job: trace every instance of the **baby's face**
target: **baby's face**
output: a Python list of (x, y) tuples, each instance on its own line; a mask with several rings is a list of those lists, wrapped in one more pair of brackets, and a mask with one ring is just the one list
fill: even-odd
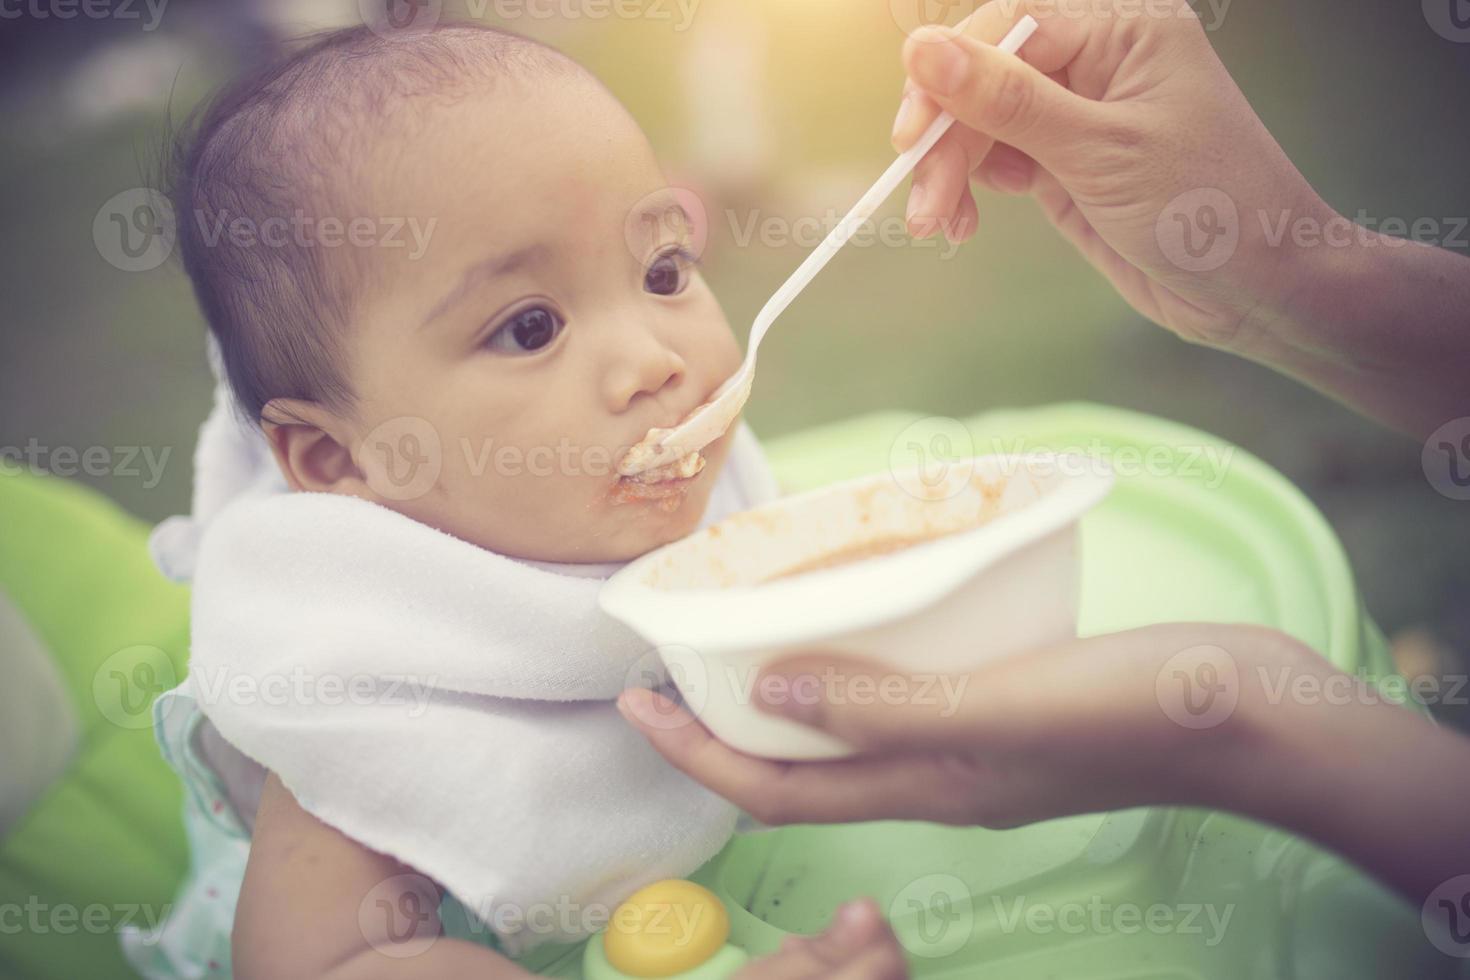
[(620, 105), (588, 79), (553, 77), (539, 80), (503, 80), (492, 93), (425, 109), (418, 132), (396, 142), (385, 137), (375, 159), (355, 164), (373, 175), (368, 193), (372, 216), (436, 220), (422, 257), (410, 257), (411, 248), (374, 251), (372, 275), (347, 342), (348, 372), (357, 400), (351, 435), (353, 457), (377, 500), (413, 518), (498, 553), (536, 560), (594, 562), (628, 559), (695, 530), (729, 449), (730, 433), (704, 450), (707, 466), (696, 477), (635, 489), (617, 475), (616, 461), (652, 427), (669, 427), (708, 397), (737, 368), (741, 354), (722, 311), (695, 269), (673, 194), (654, 194), (666, 183), (643, 133)]

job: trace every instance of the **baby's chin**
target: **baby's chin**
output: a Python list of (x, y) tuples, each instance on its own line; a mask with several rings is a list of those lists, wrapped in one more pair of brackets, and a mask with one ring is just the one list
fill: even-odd
[(697, 475), (676, 489), (655, 492), (645, 497), (617, 495), (620, 501), (609, 508), (607, 519), (619, 526), (609, 540), (618, 544), (618, 554), (603, 560), (630, 560), (664, 545), (683, 538), (697, 530), (708, 509), (713, 491), (728, 458), (731, 436), (727, 434), (703, 449), (705, 464)]
[(624, 502), (614, 507), (607, 519), (620, 526), (611, 538), (617, 542), (617, 553), (603, 560), (630, 560), (689, 535), (697, 529), (708, 508), (717, 474), (717, 468), (711, 462), (689, 487), (674, 495)]

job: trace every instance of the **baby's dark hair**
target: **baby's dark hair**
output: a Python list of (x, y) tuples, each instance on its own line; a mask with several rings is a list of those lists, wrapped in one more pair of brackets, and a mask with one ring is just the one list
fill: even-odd
[(450, 24), (423, 31), (381, 35), (365, 27), (334, 31), (230, 84), (192, 118), (174, 147), (168, 180), (183, 263), (222, 358), (228, 381), (248, 422), (257, 423), (271, 398), (311, 399), (337, 410), (349, 410), (354, 401), (343, 370), (341, 338), (351, 319), (354, 297), (366, 278), (359, 257), (324, 255), (362, 250), (314, 247), (288, 235), (272, 235), (273, 242), (229, 233), (232, 221), (247, 229), (292, 227), (298, 215), (350, 215), (344, 189), (359, 168), (365, 139), (418, 99), (449, 101), (508, 76), (579, 73), (581, 68), (556, 50), (523, 36), (478, 24)]

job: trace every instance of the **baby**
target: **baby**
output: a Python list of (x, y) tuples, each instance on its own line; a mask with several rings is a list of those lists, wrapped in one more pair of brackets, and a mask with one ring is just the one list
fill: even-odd
[[(662, 763), (617, 716), (611, 702), (638, 657), (635, 639), (596, 613), (595, 588), (612, 568), (771, 493), (754, 439), (739, 426), (679, 464), (639, 478), (619, 477), (616, 462), (652, 428), (673, 425), (738, 367), (739, 348), (689, 249), (693, 229), (637, 124), (590, 74), (550, 47), (499, 30), (465, 24), (387, 38), (362, 29), (338, 32), (228, 89), (205, 111), (178, 162), (174, 197), (183, 255), (238, 411), (263, 437), (289, 493), (225, 507), (202, 536), (195, 582), (191, 677), (155, 707), (159, 744), (186, 781), (193, 868), (170, 920), (158, 933), (124, 940), (133, 963), (147, 976), (340, 977), (516, 976), (558, 965), (523, 928), (496, 916), (506, 901), (566, 899), (609, 907), (652, 878), (688, 875), (730, 836), (734, 809)], [(380, 697), (371, 704), (253, 698), (230, 684), (300, 667), (300, 657), (326, 675), (350, 663)], [(393, 707), (385, 682), (394, 667), (422, 669), (432, 690), (422, 716)], [(833, 944), (786, 952), (785, 976), (823, 975), (841, 960)], [(586, 916), (538, 938), (572, 941), (604, 923)], [(389, 231), (406, 226), (424, 233), (420, 249)], [(753, 961), (752, 977), (778, 964)]]
[[(341, 32), (226, 94), (210, 108), (178, 169), (184, 261), (218, 342), (233, 391), (250, 419), (259, 419), (291, 489), (359, 495), (498, 554), (563, 562), (624, 561), (694, 530), (729, 447), (728, 438), (706, 448), (704, 473), (635, 493), (616, 473), (617, 452), (694, 407), (739, 365), (740, 351), (718, 304), (696, 273), (686, 220), (637, 124), (594, 78), (558, 52), (514, 35), (464, 26), (384, 40), (364, 30)], [(298, 212), (376, 222), (382, 240), (389, 222), (409, 222), (429, 233), (423, 247), (210, 247), (203, 233), (243, 216), (262, 229), (267, 216)], [(394, 422), (423, 419), (439, 439), (443, 465), (429, 493), (404, 495), (394, 477), (414, 461)], [(535, 447), (563, 447), (571, 458), (552, 479), (530, 471)], [(518, 451), (523, 466), (505, 466), (506, 450)]]

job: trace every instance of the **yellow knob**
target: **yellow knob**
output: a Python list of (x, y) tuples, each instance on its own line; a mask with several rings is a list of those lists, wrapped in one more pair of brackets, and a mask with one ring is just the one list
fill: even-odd
[(620, 972), (635, 978), (659, 978), (672, 976), (699, 967), (723, 947), (729, 935), (729, 918), (723, 904), (707, 889), (686, 880), (668, 879), (651, 884), (634, 893), (614, 911), (603, 938), (604, 952), (609, 963)]

